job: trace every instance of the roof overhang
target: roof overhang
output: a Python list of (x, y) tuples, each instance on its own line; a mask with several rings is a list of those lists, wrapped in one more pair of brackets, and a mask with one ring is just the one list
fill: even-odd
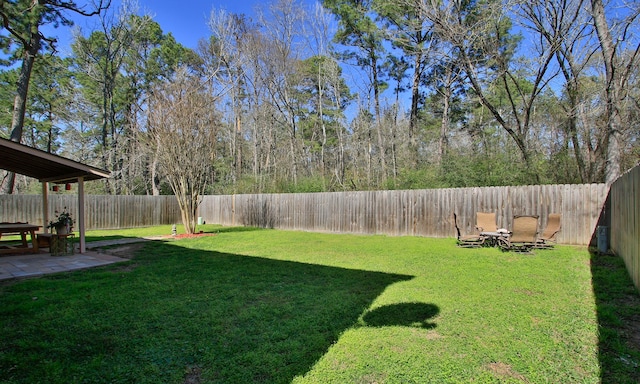
[(42, 182), (65, 183), (70, 183), (77, 182), (79, 177), (86, 181), (95, 180), (110, 177), (110, 172), (102, 169), (97, 168), (37, 149), (20, 144), (6, 139), (0, 138), (0, 169), (10, 171), (37, 179)]

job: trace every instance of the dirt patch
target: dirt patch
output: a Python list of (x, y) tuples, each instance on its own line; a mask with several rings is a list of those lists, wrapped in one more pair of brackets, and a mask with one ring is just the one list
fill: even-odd
[(443, 338), (443, 336), (437, 332), (431, 330), (423, 337), (428, 340), (437, 340)]
[(167, 238), (180, 239), (191, 238), (195, 238), (212, 236), (216, 236), (218, 234), (212, 233), (197, 233), (193, 234), (183, 234), (171, 235), (164, 237)]
[(516, 292), (514, 293), (523, 294), (529, 296), (536, 296), (540, 294), (540, 292), (535, 291), (527, 289), (521, 289), (519, 288), (514, 290)]
[(183, 383), (186, 384), (199, 384), (202, 382), (201, 379), (201, 375), (202, 371), (200, 367), (196, 366), (188, 366), (186, 369), (185, 378)]
[(357, 379), (355, 382), (359, 384), (376, 384), (385, 382), (387, 379), (387, 375), (383, 373), (378, 373), (374, 374), (367, 374)]
[(111, 255), (123, 258), (131, 259), (137, 251), (144, 247), (144, 242), (128, 244), (102, 250), (102, 252), (107, 253)]
[(134, 264), (121, 265), (117, 267), (114, 267), (112, 270), (113, 273), (123, 273), (130, 272), (137, 268), (138, 266), (138, 264)]
[[(640, 351), (640, 315), (632, 315), (625, 318), (623, 322), (623, 326), (624, 334), (626, 337), (628, 346), (632, 349)], [(640, 306), (640, 302), (638, 305)]]
[(521, 374), (517, 372), (508, 364), (500, 362), (495, 362), (487, 365), (488, 370), (492, 372), (496, 376), (500, 379), (514, 379), (525, 383), (528, 382), (525, 377)]

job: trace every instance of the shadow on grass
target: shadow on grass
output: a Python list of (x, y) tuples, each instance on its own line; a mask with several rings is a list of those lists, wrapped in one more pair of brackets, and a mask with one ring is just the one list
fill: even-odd
[(205, 232), (216, 233), (232, 233), (243, 232), (260, 231), (264, 231), (269, 229), (263, 228), (247, 226), (249, 227), (234, 226), (232, 226), (234, 227), (221, 227), (205, 231)]
[[(239, 226), (231, 227), (225, 227), (209, 225), (203, 225), (196, 228), (197, 231), (203, 230), (203, 233), (207, 234), (236, 233), (242, 232), (263, 231), (268, 229), (253, 227), (243, 227)], [(85, 236), (87, 243), (112, 241), (126, 239), (138, 239), (142, 237), (133, 235), (124, 235), (120, 234), (108, 235), (103, 234), (97, 235), (93, 235), (89, 233)], [(168, 231), (166, 232), (168, 233), (156, 234), (156, 236), (170, 236), (172, 232)], [(78, 236), (74, 241), (78, 242)], [(113, 232), (117, 234), (117, 231)]]
[[(140, 237), (135, 236), (123, 236), (119, 235), (105, 236), (96, 236), (86, 235), (84, 240), (88, 243), (95, 242), (99, 242), (115, 240), (128, 239), (136, 239)], [(79, 237), (77, 235), (74, 239), (75, 243), (79, 241)]]
[(640, 383), (640, 297), (627, 272), (624, 262), (620, 257), (591, 251), (591, 262), (592, 282), (596, 301), (599, 330), (599, 359), (601, 370), (601, 383)]
[(437, 324), (427, 321), (439, 314), (439, 309), (436, 305), (424, 303), (402, 303), (379, 307), (366, 313), (363, 318), (365, 325), (374, 327), (395, 326), (400, 326), (415, 327), (429, 329), (435, 328)]
[[(343, 332), (356, 324), (359, 317), (388, 286), (397, 282), (409, 280), (412, 276), (356, 270), (183, 248), (168, 242), (149, 242), (130, 263), (134, 268), (114, 266), (51, 278), (46, 277), (0, 288), (0, 381), (19, 383), (34, 382), (65, 383), (72, 379), (78, 382), (126, 382), (147, 383), (192, 381), (230, 383), (289, 383), (294, 377), (305, 374), (339, 337)], [(436, 306), (425, 304), (409, 304), (405, 306), (382, 307), (365, 316), (370, 324), (423, 324), (439, 311)]]

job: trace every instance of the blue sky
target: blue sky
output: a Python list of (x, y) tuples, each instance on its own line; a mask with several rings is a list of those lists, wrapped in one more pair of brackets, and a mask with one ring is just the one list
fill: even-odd
[[(212, 9), (223, 9), (231, 13), (244, 14), (251, 17), (255, 17), (254, 8), (258, 1), (250, 0), (221, 1), (189, 0), (138, 0), (141, 10), (153, 16), (153, 20), (157, 21), (165, 33), (171, 32), (177, 41), (189, 48), (196, 48), (197, 41), (202, 38), (206, 38), (209, 34), (207, 23), (210, 13)], [(118, 3), (120, 0), (111, 0)]]
[[(206, 38), (209, 34), (207, 22), (212, 9), (223, 9), (231, 13), (244, 14), (255, 19), (254, 8), (262, 2), (258, 0), (158, 0), (138, 0), (139, 14), (149, 14), (161, 27), (164, 33), (171, 32), (178, 42), (189, 48), (196, 48), (199, 39)], [(58, 29), (48, 28), (44, 29), (46, 35), (58, 37), (59, 41), (58, 49), (63, 55), (68, 54), (72, 33), (70, 27), (59, 27)], [(85, 37), (90, 32), (97, 21), (97, 17), (89, 18), (69, 14), (74, 21), (76, 26), (81, 28)], [(121, 4), (121, 0), (112, 0), (110, 12), (117, 12)], [(84, 4), (81, 0), (78, 4)]]

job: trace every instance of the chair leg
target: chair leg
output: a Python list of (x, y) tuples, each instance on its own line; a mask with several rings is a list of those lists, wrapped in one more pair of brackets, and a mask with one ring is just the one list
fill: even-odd
[(533, 249), (533, 245), (531, 244), (518, 244), (515, 248), (514, 246), (514, 251), (524, 254), (534, 254), (532, 250)]
[(503, 238), (498, 238), (497, 242), (499, 243), (497, 244), (500, 249), (505, 252), (510, 250), (512, 247), (510, 243), (507, 239)]

